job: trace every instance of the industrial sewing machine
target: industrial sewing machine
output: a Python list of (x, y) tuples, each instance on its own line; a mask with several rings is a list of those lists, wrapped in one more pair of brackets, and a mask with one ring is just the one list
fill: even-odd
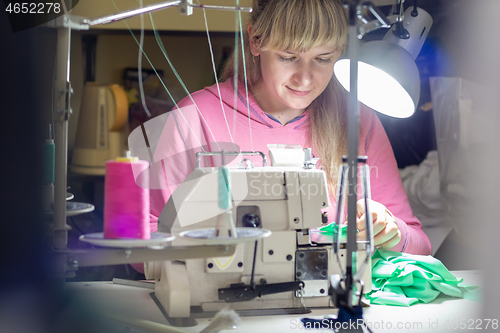
[[(155, 294), (170, 317), (190, 317), (191, 306), (201, 307), (202, 311), (217, 311), (231, 303), (230, 307), (237, 310), (288, 309), (301, 309), (305, 307), (324, 307), (333, 306), (329, 293), (329, 277), (333, 274), (342, 274), (337, 257), (332, 251), (332, 236), (327, 237), (316, 229), (327, 223), (326, 215), (321, 210), (329, 206), (325, 172), (315, 168), (309, 156), (304, 162), (304, 153), (301, 149), (303, 159), (294, 165), (269, 152), (274, 166), (267, 166), (266, 155), (257, 152), (263, 159), (263, 167), (256, 167), (247, 159), (243, 159), (237, 167), (229, 168), (232, 187), (232, 207), (231, 212), (236, 228), (254, 228), (271, 230), (272, 234), (261, 239), (229, 240), (225, 237), (212, 237), (217, 220), (223, 212), (217, 205), (217, 168), (200, 167), (200, 156), (197, 156), (197, 167), (186, 180), (174, 192), (161, 213), (158, 223), (158, 231), (169, 232), (177, 236), (171, 246), (179, 246), (222, 243), (238, 243), (235, 253), (230, 257), (195, 259), (180, 261), (150, 262), (145, 265), (147, 279), (156, 279)], [(196, 236), (196, 230), (211, 231), (211, 236), (201, 235), (197, 242), (182, 236), (188, 231), (193, 231)], [(366, 243), (358, 242), (358, 269), (366, 259)], [(371, 271), (369, 263), (363, 274), (364, 290), (369, 292), (371, 284)], [(342, 242), (338, 254), (341, 266), (345, 267), (345, 238)]]

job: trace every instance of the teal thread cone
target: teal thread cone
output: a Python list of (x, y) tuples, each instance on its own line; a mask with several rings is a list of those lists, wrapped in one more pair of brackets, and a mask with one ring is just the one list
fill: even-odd
[(229, 209), (232, 207), (231, 192), (231, 179), (229, 169), (226, 167), (221, 167), (218, 171), (218, 197), (219, 207), (222, 209)]

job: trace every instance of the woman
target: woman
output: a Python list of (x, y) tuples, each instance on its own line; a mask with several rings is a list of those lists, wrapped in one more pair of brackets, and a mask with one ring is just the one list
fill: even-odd
[[(170, 195), (193, 169), (192, 154), (189, 148), (197, 145), (209, 150), (220, 151), (220, 142), (230, 143), (225, 149), (238, 147), (243, 151), (255, 150), (267, 153), (267, 144), (294, 144), (312, 148), (314, 155), (320, 159), (328, 181), (330, 197), (329, 217), (335, 216), (335, 191), (338, 170), (342, 155), (347, 155), (345, 91), (340, 87), (333, 74), (333, 64), (345, 50), (347, 42), (347, 19), (340, 0), (254, 0), (252, 19), (245, 33), (245, 67), (240, 56), (236, 76), (234, 72), (234, 56), (229, 59), (223, 76), (224, 82), (197, 92), (179, 103), (182, 112), (173, 110), (177, 122), (171, 128), (168, 147), (175, 156), (176, 168), (167, 168), (163, 175), (168, 187), (162, 190), (151, 190), (151, 222), (155, 225), (158, 217)], [(359, 153), (367, 156), (371, 171), (372, 200), (370, 206), (373, 217), (374, 241), (376, 247), (417, 254), (431, 254), (429, 240), (423, 232), (419, 221), (413, 215), (403, 188), (389, 141), (378, 119), (372, 110), (361, 107)], [(364, 233), (364, 205), (358, 205), (358, 227), (361, 237)], [(173, 147), (184, 147), (187, 153), (181, 156), (178, 149)], [(248, 83), (248, 95), (245, 85), (245, 76)]]

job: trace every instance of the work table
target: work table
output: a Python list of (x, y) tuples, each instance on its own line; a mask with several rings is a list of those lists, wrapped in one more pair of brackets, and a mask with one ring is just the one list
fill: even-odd
[[(373, 332), (455, 332), (470, 329), (486, 329), (487, 323), (491, 329), (494, 323), (498, 324), (499, 318), (482, 318), (482, 303), (474, 301), (440, 295), (437, 299), (428, 304), (418, 304), (408, 307), (374, 305), (364, 308), (364, 319), (370, 325)], [(73, 292), (83, 301), (94, 307), (99, 307), (97, 311), (104, 311), (130, 318), (137, 318), (168, 325), (167, 321), (149, 294), (155, 290), (146, 288), (116, 284), (110, 281), (99, 282), (70, 282), (66, 284), (66, 289)], [(300, 320), (303, 317), (321, 319), (328, 315), (336, 315), (337, 310), (332, 308), (312, 309), (310, 314), (243, 317), (240, 323), (235, 331), (243, 333), (266, 332), (295, 332), (306, 331)], [(481, 272), (476, 271), (451, 271), (456, 276), (463, 279), (463, 284), (482, 286)], [(188, 332), (199, 332), (208, 325), (209, 319), (197, 319), (198, 325), (191, 327), (181, 327)], [(318, 329), (310, 332), (332, 332), (328, 329)]]

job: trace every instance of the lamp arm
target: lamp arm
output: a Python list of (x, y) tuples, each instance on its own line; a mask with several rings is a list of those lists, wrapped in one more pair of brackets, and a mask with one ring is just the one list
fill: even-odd
[[(396, 13), (399, 17), (399, 21), (402, 22), (403, 20), (403, 16), (404, 10), (403, 12), (404, 6), (403, 8), (404, 0), (398, 0), (398, 3), (396, 4), (396, 8), (398, 8), (397, 13)], [(398, 7), (399, 5), (399, 9)]]
[[(392, 24), (396, 23), (401, 20), (400, 14), (396, 14), (389, 16), (387, 16), (377, 7), (370, 1), (364, 1), (359, 4), (356, 11), (360, 24), (358, 34), (358, 38), (360, 39), (366, 34), (373, 31), (377, 30), (381, 28), (390, 28)], [(367, 17), (364, 16), (364, 9), (368, 10), (376, 19), (369, 21)]]
[(361, 8), (365, 9), (365, 8), (369, 10), (372, 15), (380, 22), (382, 27), (389, 27), (393, 22), (388, 21), (387, 17), (383, 14), (379, 8), (374, 5), (371, 1), (363, 1), (365, 2), (361, 3)]
[(383, 25), (379, 20), (373, 20), (369, 22), (367, 22), (360, 26), (359, 31), (358, 38), (361, 38), (366, 34), (370, 32), (375, 31), (381, 28), (389, 28), (394, 24), (397, 22), (398, 16), (396, 15), (390, 15), (392, 16), (385, 17), (386, 21), (390, 24), (386, 25)]

